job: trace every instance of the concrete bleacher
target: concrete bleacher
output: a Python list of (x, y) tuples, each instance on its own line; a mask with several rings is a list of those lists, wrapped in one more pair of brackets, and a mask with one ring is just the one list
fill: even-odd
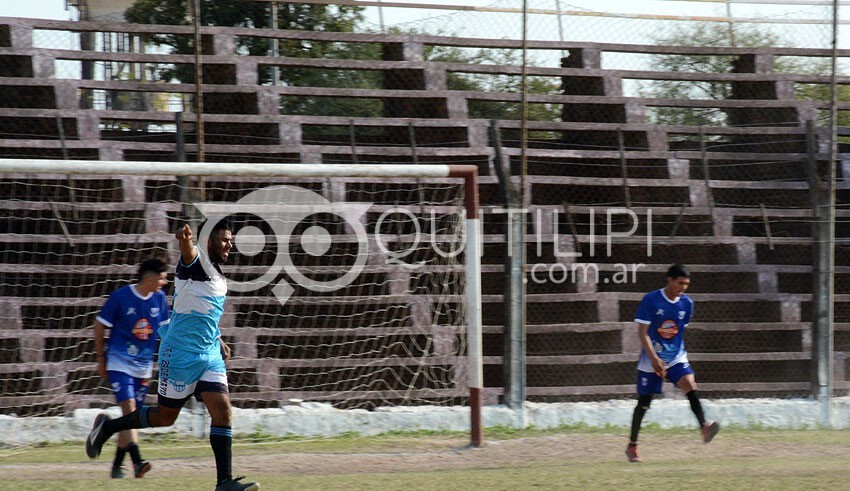
[[(568, 273), (559, 281), (529, 282), (527, 315), (528, 397), (535, 402), (632, 397), (637, 343), (632, 317), (642, 294), (663, 285), (664, 270), (673, 261), (690, 266), (697, 309), (687, 343), (704, 392), (710, 397), (806, 394), (810, 391), (812, 220), (808, 170), (813, 162), (824, 160), (822, 133), (805, 129), (827, 102), (795, 99), (794, 83), (828, 83), (826, 77), (772, 72), (773, 58), (802, 51), (778, 48), (714, 48), (712, 53), (737, 59), (729, 73), (664, 72), (605, 69), (602, 53), (704, 54), (705, 48), (530, 42), (530, 49), (564, 49), (568, 54), (557, 67), (529, 67), (528, 75), (560, 78), (562, 89), (558, 95), (531, 94), (530, 103), (561, 105), (561, 122), (529, 122), (533, 136), (525, 153), (513, 137), (494, 149), (488, 120), (470, 118), (470, 104), (518, 104), (521, 94), (449, 90), (447, 81), (452, 74), (520, 75), (520, 67), (427, 61), (426, 47), (447, 45), (479, 49), (519, 48), (516, 41), (344, 33), (307, 33), (204, 27), (204, 128), (208, 162), (351, 163), (469, 163), (479, 166), (484, 224), (484, 336), (486, 403), (497, 403), (502, 395), (503, 297), (506, 220), (494, 166), (505, 164), (517, 177), (526, 159), (527, 266)], [(4, 213), (0, 313), (0, 412), (60, 412), (102, 403), (105, 389), (96, 382), (90, 350), (82, 349), (103, 295), (132, 276), (132, 268), (117, 269), (84, 259), (60, 264), (56, 257), (92, 258), (108, 252), (130, 266), (151, 253), (176, 258), (171, 232), (181, 211), (173, 177), (156, 175), (145, 179), (75, 179), (73, 200), (67, 176), (52, 176), (34, 184), (51, 185), (50, 197), (22, 176), (0, 176), (0, 213)], [(128, 98), (192, 96), (195, 85), (144, 80), (89, 80), (57, 77), (58, 61), (192, 64), (191, 55), (75, 51), (33, 47), (33, 31), (114, 32), (116, 25), (0, 18), (0, 158), (53, 158), (140, 161), (173, 161), (178, 153), (174, 114), (150, 106), (109, 108), (92, 106), (92, 94), (110, 93)], [(310, 375), (287, 371), (294, 367), (322, 366), (326, 353), (280, 351), (291, 335), (270, 319), (291, 314), (269, 303), (267, 312), (234, 296), (222, 330), (244, 350), (233, 367), (236, 404), (259, 407), (275, 405), (289, 397), (334, 397), (327, 391), (288, 391), (281, 380), (311, 386)], [(350, 60), (237, 56), (235, 40), (239, 35), (381, 44), (382, 60)], [(260, 84), (260, 70), (269, 67), (367, 71), (381, 73), (381, 88), (277, 87)], [(624, 95), (622, 82), (626, 79), (728, 82), (734, 95), (727, 100), (657, 99)], [(281, 102), (325, 98), (377, 101), (381, 117), (341, 114), (322, 116), (281, 113)], [(838, 257), (838, 295), (836, 309), (837, 388), (846, 392), (845, 359), (850, 350), (848, 260)], [(729, 124), (716, 127), (648, 124), (646, 113), (660, 107), (722, 110)], [(635, 234), (605, 250), (605, 213), (608, 208), (631, 209), (640, 220)], [(234, 178), (208, 189), (229, 189), (214, 199), (232, 199), (264, 182)], [(120, 26), (133, 36), (153, 33), (192, 34), (189, 26)], [(184, 113), (187, 159), (196, 157), (196, 117)], [(593, 263), (601, 274), (587, 280), (570, 270), (575, 263)], [(498, 121), (502, 135), (518, 135), (520, 121)], [(375, 285), (390, 281), (385, 270), (366, 270)], [(621, 264), (636, 266), (628, 281), (615, 281)], [(393, 299), (400, 315), (416, 301), (404, 296)], [(357, 289), (345, 293), (350, 315), (356, 315)], [(27, 378), (42, 381), (34, 394), (21, 395)], [(361, 191), (352, 183), (341, 194), (356, 200)], [(617, 232), (629, 230), (630, 221), (618, 214)], [(582, 258), (564, 258), (555, 251), (581, 251)], [(302, 315), (322, 315), (322, 311), (301, 305)], [(310, 335), (319, 340), (328, 333), (317, 330)], [(78, 396), (61, 398), (71, 387)], [(411, 334), (409, 345), (423, 342)]]

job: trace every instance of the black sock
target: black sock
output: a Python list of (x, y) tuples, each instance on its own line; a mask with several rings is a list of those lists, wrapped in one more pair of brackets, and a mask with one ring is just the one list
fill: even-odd
[(107, 439), (117, 432), (125, 430), (145, 428), (150, 427), (147, 414), (150, 407), (144, 406), (136, 410), (118, 418), (107, 421), (103, 426), (103, 433)]
[(116, 453), (115, 458), (113, 464), (114, 467), (120, 467), (123, 463), (124, 458), (127, 451), (127, 449), (125, 448), (118, 447)]
[(638, 435), (643, 418), (650, 406), (652, 399), (652, 395), (641, 395), (638, 399), (638, 403), (634, 410), (631, 428), (630, 439), (630, 443), (636, 444), (638, 439)]
[(210, 443), (215, 457), (217, 473), (217, 485), (226, 480), (232, 478), (232, 472), (231, 468), (232, 462), (232, 431), (230, 427), (214, 426), (210, 426)]
[(692, 390), (686, 394), (687, 397), (690, 403), (691, 408), (697, 419), (701, 427), (705, 425), (706, 421), (702, 407), (699, 399), (696, 390)]
[(141, 464), (142, 460), (140, 453), (140, 449), (136, 443), (130, 443), (127, 448), (127, 450), (130, 455), (134, 465)]

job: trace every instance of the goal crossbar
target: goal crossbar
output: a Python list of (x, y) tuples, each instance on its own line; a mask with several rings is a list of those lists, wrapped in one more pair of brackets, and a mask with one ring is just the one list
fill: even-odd
[(482, 445), (482, 427), (481, 412), (483, 401), (481, 274), (480, 260), (482, 244), (480, 236), (480, 220), (478, 206), (478, 168), (473, 165), (397, 165), (281, 164), (165, 162), (10, 159), (0, 159), (0, 174), (56, 174), (69, 176), (78, 175), (103, 175), (152, 176), (160, 175), (183, 176), (227, 176), (250, 177), (311, 178), (456, 178), (464, 179), (465, 235), (467, 252), (464, 256), (465, 297), (467, 303), (465, 311), (466, 332), (468, 345), (468, 381), (470, 416), (470, 433), (472, 446)]

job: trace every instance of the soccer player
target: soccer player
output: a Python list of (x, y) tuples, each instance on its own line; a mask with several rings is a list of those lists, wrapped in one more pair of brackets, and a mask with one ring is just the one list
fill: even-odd
[(635, 319), (642, 348), (638, 363), (638, 378), (637, 382), (638, 402), (633, 414), (630, 438), (626, 451), (629, 462), (641, 462), (637, 444), (641, 422), (652, 401), (653, 395), (662, 393), (662, 386), (665, 378), (682, 390), (688, 398), (692, 410), (698, 420), (703, 441), (708, 444), (719, 431), (719, 423), (706, 421), (697, 391), (694, 372), (688, 361), (683, 339), (684, 332), (693, 315), (693, 300), (684, 294), (690, 284), (690, 273), (680, 264), (674, 264), (667, 270), (666, 287), (646, 294), (639, 305)]
[(220, 267), (228, 258), (232, 245), (232, 225), (224, 220), (215, 224), (205, 247), (193, 245), (191, 228), (186, 225), (176, 233), (181, 255), (176, 271), (175, 290), (171, 323), (160, 333), (158, 406), (143, 406), (134, 412), (113, 420), (103, 413), (97, 416), (86, 442), (86, 453), (92, 459), (100, 454), (104, 442), (117, 431), (138, 428), (170, 426), (174, 423), (186, 401), (192, 396), (204, 403), (211, 417), (210, 442), (216, 462), (217, 480), (215, 491), (254, 491), (260, 488), (259, 483), (241, 483), (242, 477), (232, 477), (232, 452), (231, 409), (225, 364), (230, 355), (230, 349), (222, 339), (218, 323), (223, 313), (227, 284)]
[[(111, 384), (117, 402), (125, 416), (143, 404), (152, 374), (153, 359), (158, 339), (157, 330), (169, 323), (169, 311), (166, 296), (161, 290), (167, 283), (167, 266), (162, 260), (154, 258), (141, 262), (138, 271), (138, 282), (118, 289), (110, 295), (96, 319), (94, 327), (95, 350), (98, 364), (97, 372)], [(120, 431), (116, 454), (111, 471), (111, 478), (124, 478), (123, 462), (126, 454), (130, 454), (133, 464), (134, 476), (141, 479), (151, 468), (151, 464), (142, 459), (139, 448), (137, 429)], [(105, 329), (110, 329), (109, 341), (105, 343)]]

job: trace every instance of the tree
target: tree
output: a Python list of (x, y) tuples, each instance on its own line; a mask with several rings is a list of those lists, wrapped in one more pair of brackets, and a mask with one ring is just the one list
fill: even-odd
[[(778, 34), (757, 28), (705, 22), (696, 24), (689, 28), (679, 28), (670, 35), (655, 38), (654, 42), (658, 45), (720, 47), (726, 46), (747, 47), (789, 46)], [(725, 100), (733, 97), (731, 84), (724, 82), (699, 81), (695, 82), (655, 81), (640, 91), (641, 97), (662, 98)], [(731, 72), (736, 56), (688, 55), (656, 55), (651, 63), (653, 70), (673, 72), (722, 73)], [(650, 121), (655, 124), (705, 126), (726, 125), (729, 121), (729, 112), (719, 109), (660, 107), (655, 112), (649, 115)], [(827, 76), (831, 71), (830, 59), (824, 58), (806, 58), (776, 57), (772, 68), (774, 72)], [(827, 83), (811, 84), (794, 83), (795, 99), (825, 102), (830, 100), (830, 88)], [(850, 87), (841, 85), (837, 88), (839, 101), (850, 101)], [(850, 114), (838, 113), (838, 123), (841, 127), (850, 125)], [(818, 122), (822, 125), (828, 124), (829, 112), (819, 111)]]
[[(354, 32), (363, 20), (362, 7), (316, 5), (296, 3), (279, 3), (277, 28), (293, 30), (339, 32)], [(286, 86), (380, 89), (385, 87), (384, 74), (378, 70), (323, 69), (289, 67), (279, 71), (279, 84)], [(384, 117), (383, 103), (378, 99), (311, 96), (281, 97), (280, 113), (320, 116)], [(280, 40), (278, 50), (280, 56), (295, 58), (381, 60), (383, 56), (381, 43), (358, 43), (305, 40)], [(269, 8), (266, 2), (223, 0), (201, 0), (201, 23), (205, 26), (223, 26), (269, 28)], [(131, 22), (149, 24), (190, 25), (188, 0), (137, 0), (124, 15)], [(516, 53), (509, 50), (480, 50), (470, 53), (458, 48), (426, 46), (425, 60), (458, 63), (519, 64)], [(520, 78), (515, 76), (493, 76), (449, 73), (449, 90), (520, 93)], [(491, 119), (519, 119), (522, 115), (521, 104), (515, 103), (471, 101), (469, 117)], [(175, 54), (193, 54), (193, 35), (154, 34), (145, 40), (149, 43), (160, 46)], [(270, 40), (264, 37), (240, 36), (237, 40), (238, 54), (265, 57), (270, 51)], [(157, 67), (155, 78), (167, 81), (176, 80), (186, 83), (194, 82), (194, 71), (191, 65), (164, 65)], [(532, 104), (529, 109), (530, 119), (556, 121), (560, 120), (560, 104)], [(551, 79), (530, 77), (529, 92), (533, 94), (559, 94), (559, 84)], [(259, 83), (272, 83), (272, 67), (260, 66)], [(390, 29), (390, 34), (420, 34), (413, 30)]]
[[(733, 32), (728, 24), (705, 22), (688, 27), (680, 27), (668, 36), (659, 36), (654, 39), (655, 44), (675, 46), (724, 47), (732, 46), (763, 47), (776, 46), (781, 44), (778, 36), (772, 33), (751, 28), (736, 27)], [(687, 99), (705, 99), (722, 100), (732, 98), (732, 88), (728, 82), (696, 81), (654, 81), (640, 92), (641, 97)], [(734, 66), (735, 56), (700, 55), (655, 55), (650, 63), (653, 70), (671, 72), (716, 73), (729, 73)], [(725, 124), (727, 117), (726, 112), (719, 109), (703, 109), (668, 107), (659, 107), (655, 113), (650, 115), (651, 123), (660, 124), (701, 126)], [(734, 44), (731, 40), (734, 33)]]
[[(277, 25), (279, 29), (314, 31), (349, 32), (363, 19), (361, 7), (316, 5), (296, 3), (280, 3), (278, 11)], [(200, 17), (201, 24), (205, 26), (221, 26), (267, 28), (271, 27), (268, 3), (226, 0), (201, 0)], [(172, 25), (187, 25), (191, 23), (188, 0), (137, 0), (125, 13), (125, 19), (134, 23)], [(281, 56), (296, 57), (345, 57), (338, 46), (328, 43), (289, 40), (280, 43), (279, 52)], [(193, 54), (192, 36), (167, 34), (155, 34), (146, 39), (149, 43), (170, 48), (170, 54)], [(270, 41), (267, 37), (238, 37), (237, 51), (241, 54), (258, 56), (267, 55), (270, 50)], [(166, 81), (174, 79), (188, 83), (194, 80), (193, 70), (187, 66), (160, 68), (158, 74), (159, 78)], [(265, 68), (260, 75), (262, 83), (270, 80), (271, 69)], [(297, 73), (292, 80), (282, 77), (283, 83), (298, 83)]]
[[(429, 61), (453, 63), (500, 65), (521, 65), (519, 54), (514, 51), (505, 49), (480, 49), (472, 53), (464, 53), (460, 48), (431, 46), (426, 48), (425, 59)], [(447, 85), (450, 90), (522, 94), (522, 81), (520, 76), (477, 74), (465, 74), (450, 72), (447, 78)], [(517, 120), (523, 117), (521, 103), (478, 101), (469, 101), (469, 117), (483, 119)], [(560, 121), (561, 115), (560, 104), (536, 104), (529, 104), (528, 119), (536, 121)], [(560, 82), (553, 78), (528, 77), (528, 94), (557, 95), (561, 93)], [(529, 59), (529, 65), (533, 65), (534, 61)]]

